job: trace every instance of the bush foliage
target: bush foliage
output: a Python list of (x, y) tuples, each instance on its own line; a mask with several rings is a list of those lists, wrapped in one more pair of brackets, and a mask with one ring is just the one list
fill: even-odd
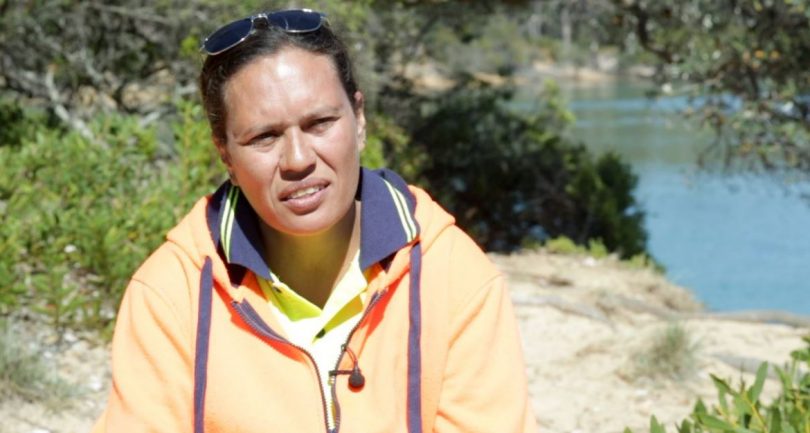
[(563, 136), (569, 116), (561, 107), (555, 86), (547, 86), (543, 107), (533, 114), (521, 113), (510, 107), (513, 91), (507, 87), (488, 87), (467, 79), (448, 92), (424, 100), (420, 107), (423, 113), (414, 116), (408, 127), (412, 141), (405, 147), (391, 146), (386, 154), (393, 166), (424, 186), (456, 216), (458, 223), (488, 250), (509, 251), (550, 237), (565, 236), (580, 244), (599, 239), (609, 250), (618, 252), (624, 258), (645, 252), (646, 236), (642, 223), (644, 215), (632, 195), (638, 179), (628, 165), (611, 153), (594, 159), (582, 144), (571, 142)]
[[(804, 349), (795, 351), (791, 354), (792, 362), (781, 368), (775, 366), (771, 367), (766, 363), (761, 364), (757, 372), (755, 380), (750, 386), (742, 382), (735, 389), (727, 380), (711, 375), (718, 392), (717, 403), (709, 408), (701, 399), (697, 402), (689, 418), (676, 426), (676, 432), (681, 433), (804, 433), (810, 431), (810, 336), (803, 338), (807, 345)], [(781, 393), (771, 402), (764, 402), (761, 395), (770, 367), (777, 373), (781, 387)], [(656, 418), (652, 416), (650, 424), (650, 433), (666, 433), (666, 428), (660, 424)], [(627, 428), (624, 433), (632, 433)]]
[(20, 137), (20, 147), (0, 146), (0, 162), (4, 168), (0, 177), (0, 269), (0, 313), (6, 314), (13, 308), (23, 305), (44, 313), (58, 326), (71, 323), (106, 326), (111, 320), (126, 281), (149, 252), (159, 244), (167, 231), (196, 198), (209, 191), (220, 174), (208, 137), (208, 129), (197, 106), (183, 104), (171, 138), (173, 145), (160, 147), (156, 127), (141, 127), (136, 117), (112, 114), (98, 118), (91, 126), (98, 135), (106, 138), (103, 145), (93, 143), (79, 133), (41, 127), (32, 136)]

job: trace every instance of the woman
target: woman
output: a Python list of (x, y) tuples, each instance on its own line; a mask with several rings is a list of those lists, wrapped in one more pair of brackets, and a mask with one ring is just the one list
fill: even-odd
[(95, 427), (95, 432), (523, 432), (536, 430), (529, 405), (520, 342), (503, 279), (477, 246), (453, 224), (453, 219), (423, 191), (406, 185), (394, 172), (361, 169), (358, 157), (365, 141), (364, 99), (354, 80), (347, 51), (320, 14), (306, 9), (262, 14), (226, 25), (204, 41), (207, 57), (199, 80), (214, 142), (231, 178), (211, 196), (201, 199), (132, 278), (122, 303), (113, 340), (113, 385), (108, 406)]

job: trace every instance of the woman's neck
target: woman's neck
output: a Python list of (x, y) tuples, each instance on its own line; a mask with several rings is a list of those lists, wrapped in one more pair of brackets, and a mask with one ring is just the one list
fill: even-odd
[(337, 224), (325, 232), (310, 236), (295, 236), (279, 232), (264, 224), (262, 226), (266, 260), (272, 271), (286, 284), (300, 295), (319, 307), (323, 307), (336, 284), (345, 273), (359, 248), (360, 228), (360, 202), (356, 203)]

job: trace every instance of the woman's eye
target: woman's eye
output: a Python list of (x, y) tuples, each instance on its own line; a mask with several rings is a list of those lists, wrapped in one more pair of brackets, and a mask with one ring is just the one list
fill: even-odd
[(311, 129), (317, 132), (325, 131), (327, 129), (337, 120), (337, 117), (325, 117), (317, 119), (310, 125), (310, 129)]
[(268, 133), (263, 133), (252, 138), (248, 143), (250, 145), (264, 145), (271, 144), (278, 138), (278, 134), (271, 132), (266, 132)]

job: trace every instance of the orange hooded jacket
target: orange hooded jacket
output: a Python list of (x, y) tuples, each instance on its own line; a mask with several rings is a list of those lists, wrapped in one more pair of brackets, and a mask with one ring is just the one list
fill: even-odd
[[(317, 367), (307, 352), (287, 342), (258, 284), (256, 276), (270, 277), (259, 248), (256, 214), (228, 182), (212, 196), (201, 199), (134, 275), (121, 304), (112, 345), (113, 385), (107, 407), (95, 425), (93, 433), (328, 432), (370, 433), (537, 432), (528, 397), (524, 363), (516, 322), (502, 276), (470, 238), (454, 225), (454, 220), (422, 190), (408, 186), (393, 172), (362, 170), (358, 198), (362, 201), (360, 261), (364, 270), (374, 265), (363, 315), (346, 343), (351, 355), (337, 358), (332, 392), (336, 425), (329, 431)], [(351, 382), (352, 376), (362, 376), (365, 383)]]

